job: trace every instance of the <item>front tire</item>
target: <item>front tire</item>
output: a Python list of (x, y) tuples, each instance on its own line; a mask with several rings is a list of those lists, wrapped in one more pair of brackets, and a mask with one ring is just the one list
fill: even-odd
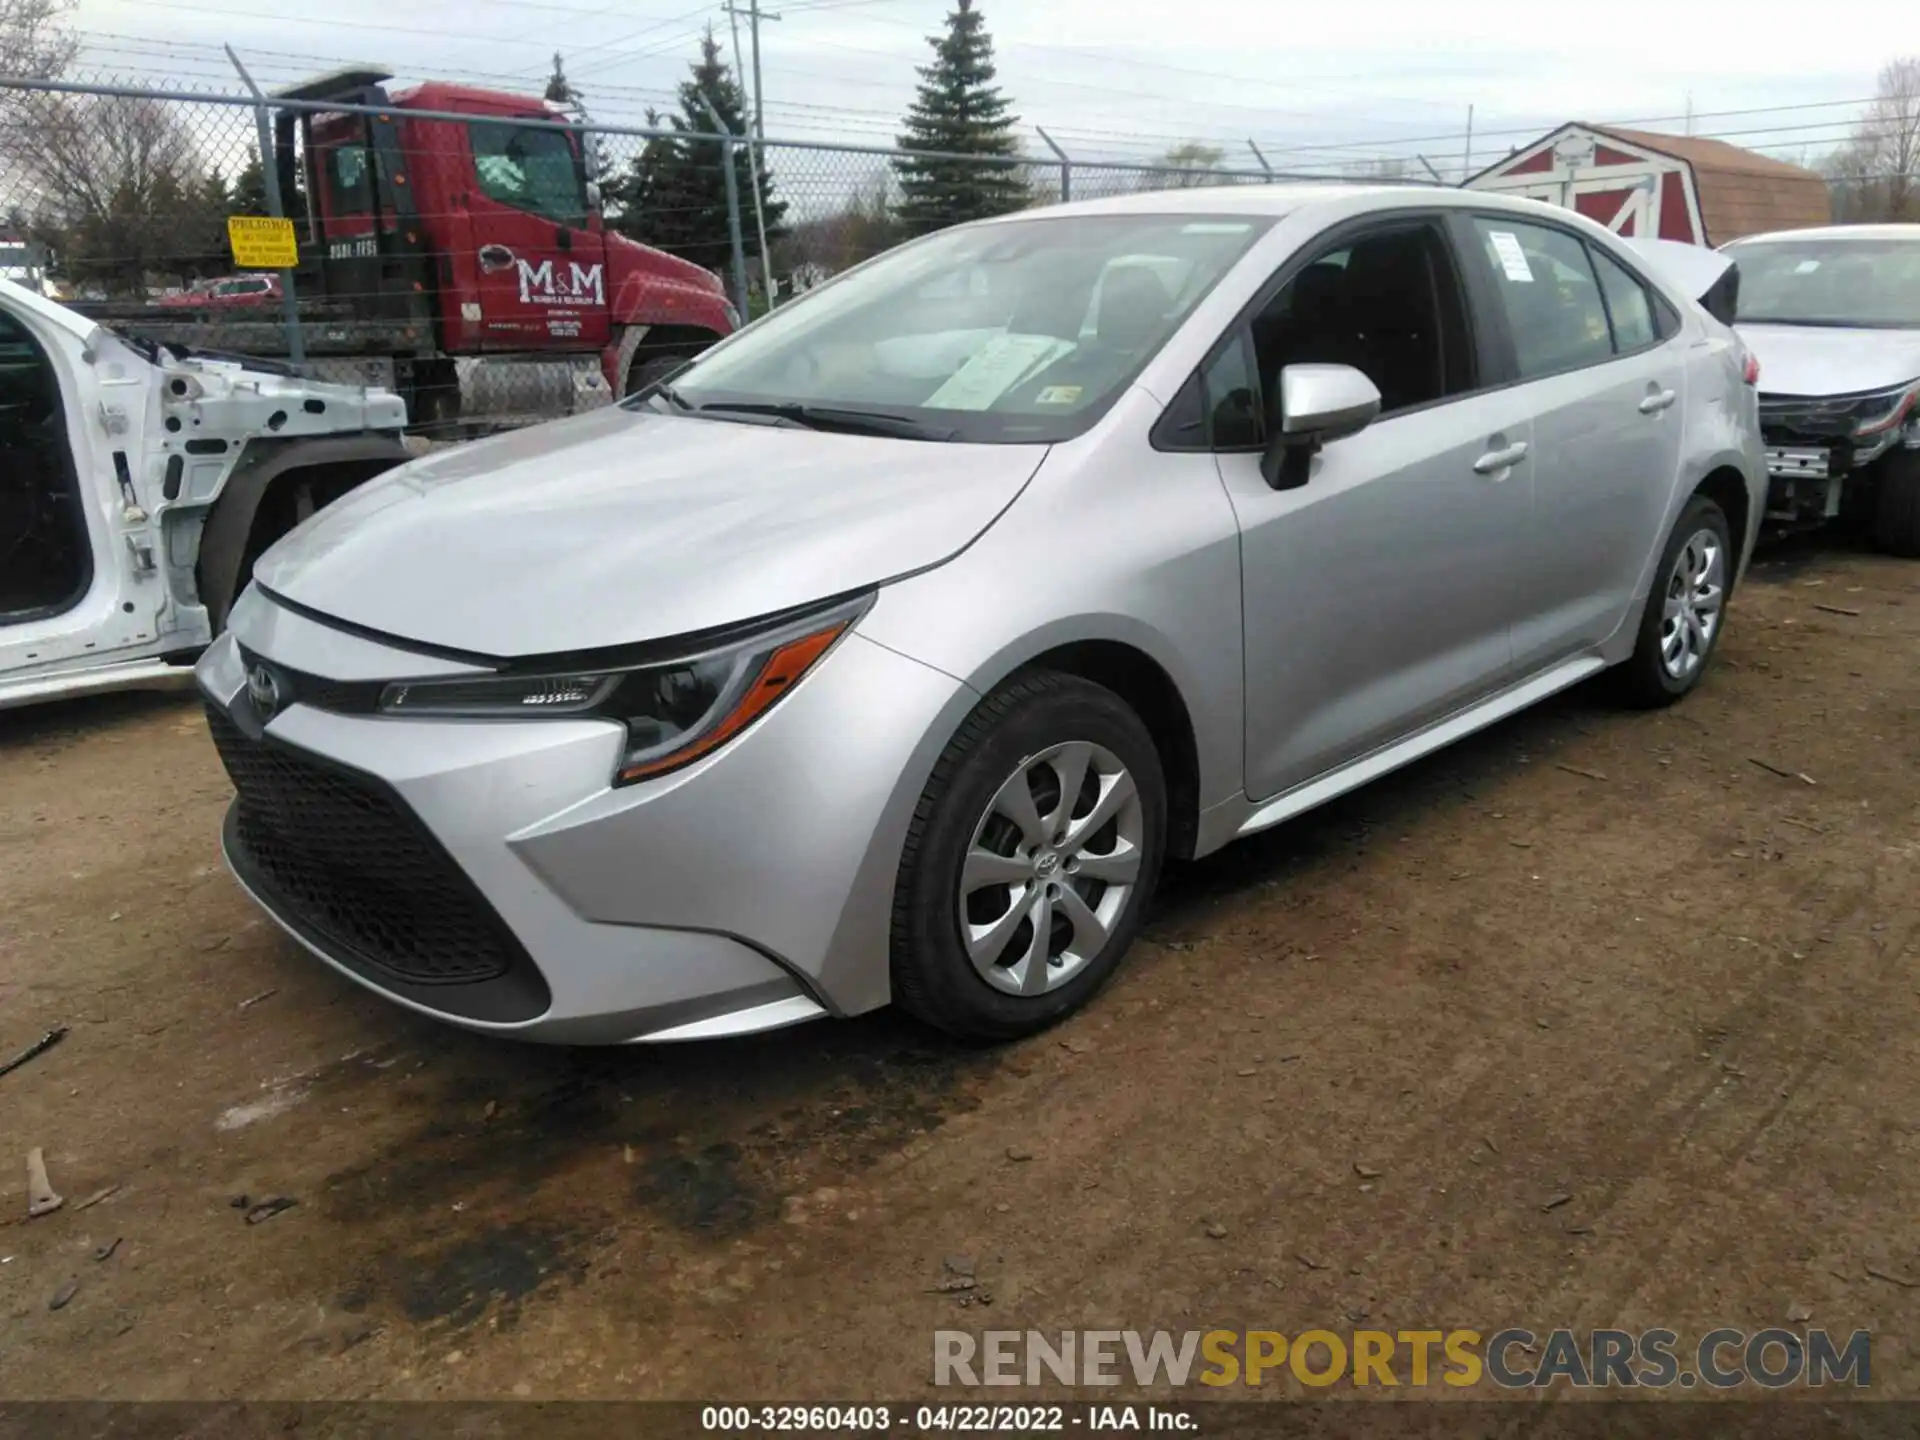
[(625, 395), (629, 397), (638, 395), (685, 365), (690, 357), (679, 354), (664, 354), (654, 356), (632, 366), (628, 374)]
[(963, 1039), (1005, 1040), (1045, 1029), (1085, 1003), (1111, 976), (1134, 939), (1160, 870), (1165, 847), (1167, 804), (1160, 759), (1144, 723), (1117, 695), (1077, 676), (1039, 670), (1013, 679), (974, 708), (937, 763), (911, 821), (895, 892), (890, 965), (894, 999), (917, 1018)]
[(1920, 451), (1896, 449), (1879, 461), (1876, 484), (1873, 536), (1877, 549), (1905, 558), (1920, 558)]
[(1632, 656), (1615, 671), (1621, 696), (1627, 703), (1648, 709), (1670, 705), (1694, 689), (1704, 675), (1723, 628), (1734, 563), (1730, 527), (1719, 505), (1704, 495), (1694, 495), (1683, 510), (1663, 550)]

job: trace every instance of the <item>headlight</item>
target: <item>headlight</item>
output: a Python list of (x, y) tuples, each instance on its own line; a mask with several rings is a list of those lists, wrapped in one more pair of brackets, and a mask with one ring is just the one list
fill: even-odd
[(1904, 423), (1920, 394), (1920, 381), (1903, 388), (1867, 398), (1856, 405), (1854, 434), (1858, 439), (1875, 436)]
[(870, 601), (870, 595), (686, 656), (627, 667), (548, 671), (390, 684), (382, 691), (378, 709), (388, 715), (483, 719), (587, 716), (621, 722), (628, 735), (614, 783), (621, 784), (652, 778), (681, 767), (718, 748), (776, 704), (859, 617)]

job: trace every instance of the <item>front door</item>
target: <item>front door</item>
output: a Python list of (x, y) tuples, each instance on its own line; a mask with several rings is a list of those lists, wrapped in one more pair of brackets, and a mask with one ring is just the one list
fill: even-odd
[(1465, 241), (1509, 337), (1513, 367), (1534, 413), (1532, 536), (1513, 573), (1523, 592), (1515, 640), (1516, 664), (1525, 673), (1590, 650), (1615, 632), (1628, 613), (1642, 571), (1657, 546), (1680, 459), (1686, 378), (1685, 354), (1675, 336), (1677, 324), (1638, 277), (1608, 251), (1557, 225), (1516, 222), (1502, 215), (1474, 217)]
[(19, 319), (0, 309), (0, 626), (22, 625), (64, 614), (86, 597), (94, 575), (94, 556), (85, 502), (66, 429), (66, 409), (57, 372), (46, 349)]
[(468, 126), (476, 179), (466, 207), (477, 265), (483, 346), (496, 350), (598, 350), (608, 343), (610, 330), (604, 243), (597, 216), (591, 215), (577, 137), (560, 130), (505, 121), (474, 122)]
[(1376, 225), (1332, 240), (1303, 267), (1290, 266), (1279, 289), (1207, 368), (1209, 394), (1239, 396), (1249, 426), (1263, 431), (1279, 421), (1274, 397), (1282, 367), (1307, 362), (1351, 364), (1368, 375), (1382, 392), (1383, 413), (1368, 429), (1324, 447), (1299, 488), (1274, 490), (1261, 475), (1258, 433), (1217, 461), (1241, 527), (1246, 681), (1246, 789), (1255, 801), (1270, 798), (1454, 712), (1499, 689), (1510, 678), (1516, 556), (1525, 541), (1531, 497), (1531, 430), (1525, 403), (1510, 390), (1482, 388), (1482, 360), (1462, 293), (1457, 264), (1439, 219)]

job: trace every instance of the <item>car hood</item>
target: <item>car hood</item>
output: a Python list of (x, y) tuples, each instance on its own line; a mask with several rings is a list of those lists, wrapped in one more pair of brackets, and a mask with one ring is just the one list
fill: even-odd
[(1820, 397), (1857, 394), (1896, 387), (1920, 378), (1920, 331), (1742, 323), (1736, 330), (1760, 362), (1760, 390), (1764, 395)]
[(615, 407), (447, 450), (392, 470), (327, 507), (267, 550), (253, 576), (276, 595), (325, 615), (400, 639), (487, 656), (522, 657), (638, 643), (730, 624), (878, 583), (941, 563), (969, 545), (1018, 494), (1045, 457), (1045, 447), (944, 444), (685, 418)]

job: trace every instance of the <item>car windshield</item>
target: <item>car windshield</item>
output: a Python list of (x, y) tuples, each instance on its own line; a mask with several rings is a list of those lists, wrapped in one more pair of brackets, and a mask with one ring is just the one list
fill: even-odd
[(779, 412), (798, 423), (897, 421), (890, 433), (994, 443), (1052, 442), (1090, 427), (1270, 221), (1250, 216), (1104, 215), (1030, 217), (947, 231), (901, 247), (796, 301), (696, 361), (672, 382), (671, 400), (676, 409)]
[(1739, 265), (1739, 293), (1736, 319), (1740, 322), (1883, 328), (1920, 327), (1920, 239), (1825, 238), (1730, 244), (1723, 251)]

